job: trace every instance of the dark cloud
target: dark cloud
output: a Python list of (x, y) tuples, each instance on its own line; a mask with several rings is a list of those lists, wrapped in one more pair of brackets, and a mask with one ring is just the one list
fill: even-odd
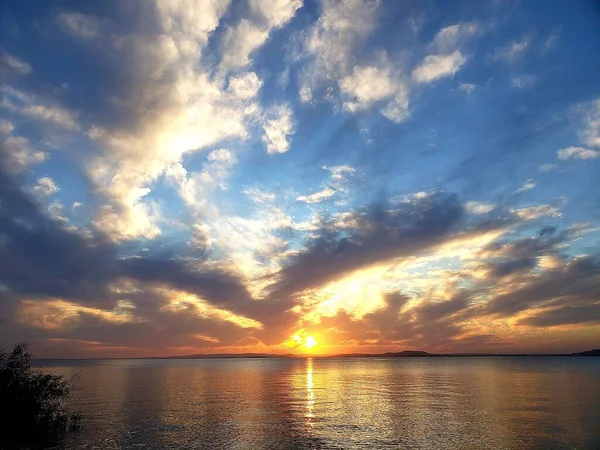
[(289, 260), (286, 266), (277, 275), (277, 280), (272, 286), (272, 296), (277, 297), (291, 296), (306, 289), (317, 287), (351, 272), (373, 264), (404, 256), (415, 255), (444, 241), (458, 230), (464, 215), (463, 207), (456, 196), (439, 193), (415, 203), (401, 206), (395, 210), (391, 205), (376, 205), (361, 214), (356, 214), (357, 228), (347, 230), (335, 224), (328, 224), (318, 231), (317, 238), (308, 243), (307, 247)]
[[(547, 270), (524, 284), (520, 284), (517, 288), (508, 293), (497, 296), (488, 303), (486, 308), (489, 313), (505, 317), (539, 306), (553, 304), (557, 306), (557, 302), (565, 306), (572, 305), (586, 305), (595, 304), (600, 296), (600, 257), (586, 256), (571, 259), (565, 262), (564, 266), (553, 269)], [(559, 313), (553, 317), (559, 317)]]
[(358, 320), (345, 312), (339, 312), (334, 318), (321, 318), (321, 327), (331, 330), (341, 341), (358, 343), (360, 346), (388, 348), (395, 345), (400, 348), (433, 349), (443, 349), (455, 342), (460, 342), (465, 331), (460, 323), (464, 318), (464, 314), (469, 307), (469, 299), (465, 292), (458, 290), (449, 300), (433, 298), (423, 298), (421, 304), (411, 307), (407, 305), (410, 299), (399, 292), (386, 295), (386, 307), (365, 315)]
[(576, 306), (566, 306), (545, 310), (540, 313), (522, 320), (520, 324), (536, 327), (550, 327), (563, 325), (584, 324), (600, 324), (600, 303)]
[(0, 282), (12, 292), (34, 297), (59, 297), (106, 309), (112, 309), (117, 301), (108, 286), (120, 278), (129, 278), (144, 282), (162, 284), (201, 296), (213, 305), (229, 309), (240, 314), (256, 315), (255, 303), (244, 285), (234, 273), (207, 268), (204, 260), (189, 261), (170, 255), (126, 257), (120, 256), (120, 249), (100, 233), (86, 234), (66, 228), (64, 222), (48, 217), (36, 202), (22, 191), (16, 179), (0, 170)]
[(564, 232), (555, 237), (547, 239), (533, 238), (523, 238), (508, 242), (494, 242), (482, 250), (491, 254), (488, 261), (482, 266), (488, 271), (490, 279), (500, 278), (519, 273), (523, 273), (528, 272), (538, 266), (538, 257), (551, 254), (557, 255), (556, 245), (568, 238), (568, 232)]

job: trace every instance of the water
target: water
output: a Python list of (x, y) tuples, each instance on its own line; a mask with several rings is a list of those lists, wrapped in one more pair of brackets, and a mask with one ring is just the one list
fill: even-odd
[(85, 415), (81, 430), (66, 437), (61, 446), (66, 449), (183, 448), (260, 449), (265, 448), (398, 448), (445, 449), (600, 448), (600, 358), (507, 357), (481, 358), (262, 359), (57, 361), (39, 362), (45, 370), (68, 375), (80, 373), (72, 400), (74, 408)]

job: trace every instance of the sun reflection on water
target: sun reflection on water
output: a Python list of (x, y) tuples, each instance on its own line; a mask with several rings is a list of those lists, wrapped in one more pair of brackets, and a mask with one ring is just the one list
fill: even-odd
[(312, 358), (307, 358), (306, 361), (307, 387), (306, 386), (307, 392), (306, 414), (307, 424), (312, 427), (314, 426), (313, 422), (314, 416), (313, 412), (315, 400), (313, 386), (313, 362)]

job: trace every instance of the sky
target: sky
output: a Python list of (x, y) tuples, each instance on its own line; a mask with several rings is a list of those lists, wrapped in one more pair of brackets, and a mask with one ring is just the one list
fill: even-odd
[(37, 357), (113, 357), (183, 355), (197, 353), (373, 353), (411, 349), (438, 352), (574, 352), (600, 347), (600, 6), (595, 1), (561, 2), (527, 1), (243, 0), (24, 1), (8, 0), (0, 10), (0, 347), (26, 339)]

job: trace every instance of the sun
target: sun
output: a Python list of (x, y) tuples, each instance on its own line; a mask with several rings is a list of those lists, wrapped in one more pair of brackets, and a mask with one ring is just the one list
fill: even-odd
[(306, 338), (304, 344), (307, 349), (311, 349), (317, 346), (318, 344), (318, 343), (313, 336), (309, 336), (307, 337)]

